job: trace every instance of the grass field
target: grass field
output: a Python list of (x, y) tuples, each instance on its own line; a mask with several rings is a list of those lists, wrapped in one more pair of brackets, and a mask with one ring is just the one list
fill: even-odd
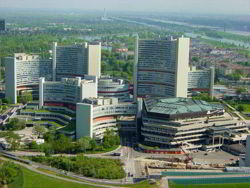
[(96, 188), (99, 186), (92, 186), (75, 183), (65, 181), (54, 178), (36, 173), (33, 172), (25, 168), (22, 168), (22, 175), (19, 176), (12, 184), (8, 185), (8, 188)]
[[(115, 185), (113, 186), (118, 186), (132, 188), (157, 188), (159, 187), (158, 184), (154, 185), (149, 184), (148, 181), (143, 181), (141, 182), (136, 184), (130, 185)], [(40, 168), (38, 168), (38, 170), (44, 172), (48, 174), (56, 175), (57, 176), (66, 178), (79, 181), (86, 182), (88, 182), (81, 179), (75, 178), (60, 174), (58, 174), (55, 172), (49, 171), (51, 170), (47, 170)]]
[[(25, 168), (21, 168), (22, 170), (18, 177), (15, 181), (8, 185), (8, 188), (98, 188), (98, 184), (95, 185), (97, 186), (93, 186), (75, 183), (65, 181), (54, 178), (44, 175), (33, 172)], [(150, 185), (147, 180), (137, 184), (131, 185), (116, 185), (118, 186), (132, 188), (157, 188), (160, 186), (156, 185)], [(49, 174), (51, 174), (56, 175), (58, 175), (57, 174), (50, 171), (42, 170), (40, 170)], [(59, 176), (70, 179), (77, 180), (76, 178), (70, 178), (66, 176), (60, 175), (57, 176)], [(1, 186), (0, 184), (0, 188), (2, 188)]]

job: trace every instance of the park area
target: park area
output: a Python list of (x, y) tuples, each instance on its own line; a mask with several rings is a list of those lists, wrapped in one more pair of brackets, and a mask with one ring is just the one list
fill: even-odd
[[(23, 167), (15, 166), (19, 169), (18, 170), (14, 178), (9, 184), (4, 186), (3, 186), (0, 181), (0, 188), (8, 187), (9, 188), (62, 188), (95, 188), (102, 187), (98, 184), (88, 185), (84, 183), (91, 183), (75, 178), (73, 178), (59, 174), (54, 173), (51, 171), (47, 171), (41, 170), (42, 172), (46, 172), (46, 174), (51, 175), (58, 176), (58, 178), (64, 178), (70, 180), (68, 181), (60, 179), (59, 179), (45, 175), (38, 173), (32, 171), (28, 169)], [(118, 187), (143, 188), (158, 188), (158, 184), (151, 185), (148, 181), (144, 181), (139, 183), (131, 185), (112, 185), (115, 187), (120, 188)], [(70, 181), (74, 180), (72, 181), (78, 181), (78, 183), (72, 182), (68, 182)], [(1, 177), (0, 179), (1, 182)], [(0, 175), (1, 176), (1, 172)]]

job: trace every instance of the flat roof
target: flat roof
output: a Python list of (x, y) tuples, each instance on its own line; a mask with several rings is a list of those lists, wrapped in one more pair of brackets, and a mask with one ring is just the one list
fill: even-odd
[(180, 98), (148, 98), (144, 99), (144, 102), (147, 112), (163, 114), (173, 115), (189, 113), (195, 113), (212, 111), (217, 110), (222, 110), (224, 109), (223, 105), (219, 104), (212, 104), (205, 101), (199, 100), (194, 100), (190, 98), (182, 98), (178, 97)]

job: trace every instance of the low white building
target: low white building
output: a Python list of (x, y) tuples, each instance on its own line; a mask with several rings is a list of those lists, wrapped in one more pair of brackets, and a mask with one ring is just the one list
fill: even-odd
[(112, 129), (117, 131), (119, 125), (126, 126), (135, 126), (135, 118), (137, 110), (137, 103), (131, 103), (126, 102), (122, 103), (119, 103), (117, 98), (89, 98), (91, 99), (86, 99), (81, 103), (77, 103), (76, 118), (76, 136), (78, 140), (81, 137), (88, 136), (92, 138), (96, 138), (98, 140), (102, 140), (103, 136), (106, 129)]
[(118, 98), (119, 102), (124, 101), (131, 101), (130, 96), (129, 85), (128, 81), (124, 80), (125, 79), (114, 78), (110, 76), (101, 76), (98, 81), (98, 95), (99, 97), (112, 98)]
[(85, 75), (84, 79), (81, 79), (81, 77), (71, 78), (64, 78), (59, 82), (45, 81), (45, 79), (44, 78), (40, 78), (39, 87), (39, 108), (42, 108), (44, 106), (49, 106), (66, 107), (74, 111), (76, 107), (76, 103), (80, 102), (85, 98), (93, 97), (97, 97), (97, 77), (95, 76), (91, 76)]

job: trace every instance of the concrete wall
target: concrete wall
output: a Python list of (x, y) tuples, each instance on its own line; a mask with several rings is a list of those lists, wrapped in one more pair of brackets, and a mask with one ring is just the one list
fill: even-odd
[(101, 75), (101, 43), (97, 44), (89, 44), (88, 47), (88, 75), (93, 75), (98, 77), (98, 79)]
[(187, 97), (188, 80), (189, 60), (189, 49), (190, 39), (188, 38), (178, 38), (177, 43), (177, 47), (176, 70), (176, 94), (175, 92), (176, 96), (174, 97)]
[(17, 102), (16, 84), (16, 65), (15, 58), (9, 57), (10, 58), (5, 58), (5, 91), (6, 97), (8, 100), (9, 98), (11, 103), (16, 104)]
[(97, 98), (97, 84), (96, 82), (94, 83), (82, 84), (81, 87), (81, 99), (83, 100), (85, 98)]
[(52, 65), (52, 80), (55, 81), (56, 81), (56, 52), (57, 42), (53, 42), (52, 51), (53, 64)]
[(88, 136), (92, 138), (93, 134), (92, 133), (93, 115), (93, 106), (89, 104), (84, 104), (78, 103), (77, 105), (76, 122), (76, 138), (78, 139), (81, 137)]
[(42, 107), (44, 103), (44, 99), (43, 94), (44, 91), (43, 90), (43, 85), (45, 81), (45, 80), (46, 79), (41, 77), (39, 80), (39, 108), (43, 108)]

